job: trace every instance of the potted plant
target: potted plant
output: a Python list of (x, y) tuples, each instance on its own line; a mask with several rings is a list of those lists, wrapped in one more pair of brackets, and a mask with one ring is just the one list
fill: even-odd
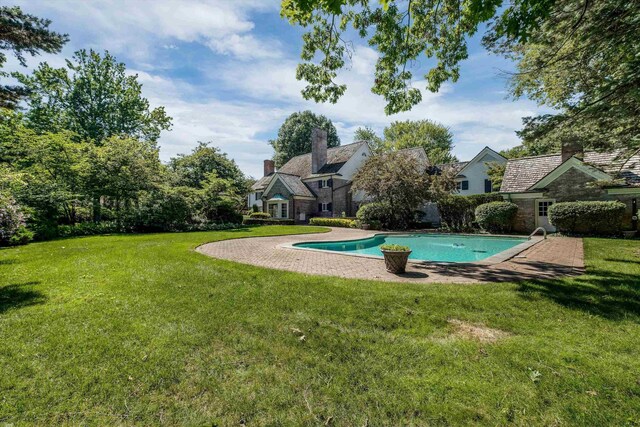
[(408, 258), (411, 253), (410, 247), (396, 244), (384, 244), (379, 247), (384, 256), (385, 264), (387, 271), (395, 274), (404, 273), (405, 271)]

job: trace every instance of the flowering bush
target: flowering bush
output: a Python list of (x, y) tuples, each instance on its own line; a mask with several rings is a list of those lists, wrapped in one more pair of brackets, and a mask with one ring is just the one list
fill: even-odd
[(5, 196), (0, 196), (0, 246), (16, 245), (25, 244), (32, 240), (33, 235), (25, 226), (25, 217), (20, 207), (13, 198)]

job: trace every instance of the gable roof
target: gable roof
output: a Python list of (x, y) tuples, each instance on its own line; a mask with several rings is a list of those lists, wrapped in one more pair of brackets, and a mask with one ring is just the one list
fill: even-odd
[(286, 174), (280, 172), (276, 172), (269, 176), (269, 183), (264, 190), (265, 193), (268, 193), (271, 188), (275, 183), (276, 181), (280, 180), (291, 193), (294, 196), (310, 197), (315, 198), (316, 196), (310, 188), (304, 183), (302, 181), (299, 176), (292, 175)]
[[(357, 142), (327, 149), (327, 163), (315, 174), (311, 174), (311, 153), (296, 156), (291, 159), (276, 172), (280, 173), (297, 176), (304, 179), (316, 176), (331, 174), (337, 174), (342, 167), (363, 145), (367, 145), (367, 141), (357, 141)], [(263, 190), (267, 188), (273, 177), (274, 173), (259, 179), (257, 182), (252, 185), (251, 189), (255, 191)]]
[[(451, 168), (456, 175), (461, 175), (468, 166), (481, 160), (485, 155), (490, 154), (497, 158), (506, 161), (507, 159), (499, 153), (487, 146), (486, 146), (481, 150), (469, 161), (457, 162), (453, 162), (444, 164), (440, 164), (436, 165), (436, 168), (443, 171)], [(464, 175), (460, 176), (464, 178)]]
[[(526, 192), (561, 165), (561, 154), (553, 154), (539, 156), (510, 159), (507, 163), (500, 192), (511, 193)], [(636, 153), (628, 159), (623, 158), (620, 151), (601, 153), (587, 150), (581, 163), (591, 166), (607, 174), (625, 179), (629, 186), (640, 186), (640, 152)]]
[[(319, 170), (317, 174), (324, 174), (337, 173), (348, 160), (355, 154), (358, 149), (367, 144), (366, 140), (327, 149), (327, 163)], [(280, 172), (305, 178), (309, 177), (312, 173), (312, 154), (308, 153), (302, 155), (296, 156), (291, 159), (277, 171)]]

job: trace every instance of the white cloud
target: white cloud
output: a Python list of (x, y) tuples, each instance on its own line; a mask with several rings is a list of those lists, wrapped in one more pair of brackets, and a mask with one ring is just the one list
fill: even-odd
[[(152, 54), (153, 39), (197, 43), (212, 47), (215, 51), (227, 54), (238, 54), (241, 58), (264, 57), (264, 51), (274, 52), (274, 45), (266, 45), (249, 34), (255, 26), (249, 17), (251, 13), (258, 11), (277, 10), (277, 4), (272, 1), (260, 0), (156, 0), (152, 2), (139, 0), (74, 0), (56, 1), (34, 0), (16, 0), (27, 11), (37, 10), (41, 16), (56, 16), (54, 28), (61, 31), (69, 32), (73, 44), (77, 37), (83, 39), (82, 47), (95, 47), (117, 51), (125, 51), (132, 56), (142, 59)], [(164, 42), (156, 44), (160, 47), (171, 46), (171, 43)]]

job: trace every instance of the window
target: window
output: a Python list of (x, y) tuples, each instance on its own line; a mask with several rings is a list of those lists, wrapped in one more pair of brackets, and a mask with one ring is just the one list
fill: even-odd
[(321, 188), (328, 188), (332, 187), (333, 183), (331, 178), (327, 179), (322, 179), (318, 181), (318, 187)]
[(548, 215), (548, 208), (554, 203), (551, 201), (541, 201), (539, 202), (538, 203), (538, 216), (541, 217), (547, 217)]
[(487, 179), (485, 179), (485, 187), (484, 189), (485, 193), (491, 193), (492, 191), (492, 184), (491, 180)]
[(457, 182), (456, 183), (456, 190), (459, 191), (464, 190), (468, 190), (469, 186), (469, 185), (468, 181), (459, 181)]
[(288, 218), (288, 203), (282, 203), (281, 206), (281, 218)]
[(324, 212), (328, 211), (329, 209), (328, 203), (322, 203), (321, 206), (321, 210)]
[(275, 203), (272, 203), (268, 204), (268, 211), (271, 217), (276, 217), (277, 209), (277, 204)]

